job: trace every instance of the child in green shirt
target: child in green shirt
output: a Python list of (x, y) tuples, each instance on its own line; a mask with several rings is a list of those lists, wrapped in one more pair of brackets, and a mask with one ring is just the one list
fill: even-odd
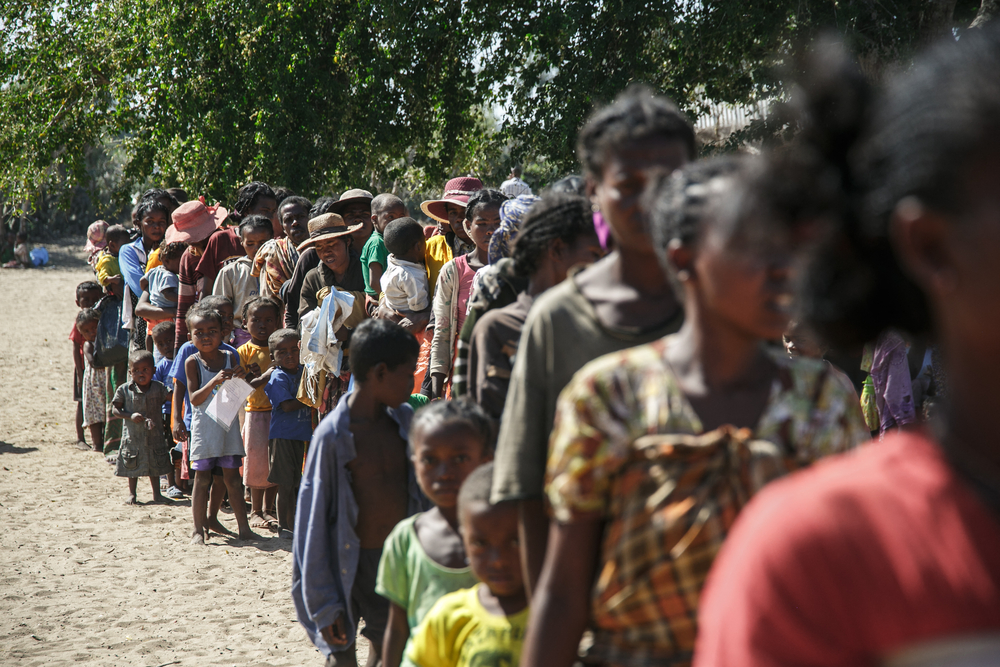
[(425, 496), (435, 504), (434, 508), (400, 521), (386, 540), (377, 575), (376, 592), (390, 601), (390, 610), (382, 654), (384, 667), (413, 666), (404, 654), (412, 633), (438, 599), (449, 593), (476, 585), (476, 578), (468, 565), (465, 547), (459, 531), (457, 501), (462, 482), (492, 455), (493, 429), (490, 419), (478, 405), (464, 401), (440, 401), (423, 408), (414, 418), (409, 437), (412, 458), (418, 483)]
[(403, 201), (395, 195), (383, 193), (371, 200), (371, 218), (373, 225), (373, 232), (361, 250), (361, 260), (367, 305), (370, 313), (376, 308), (381, 291), (380, 283), (381, 277), (387, 266), (388, 253), (383, 238), (385, 227), (393, 220), (408, 216), (408, 211)]

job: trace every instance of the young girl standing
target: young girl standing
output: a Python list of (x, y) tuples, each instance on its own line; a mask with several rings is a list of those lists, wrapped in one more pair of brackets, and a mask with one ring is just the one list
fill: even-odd
[(790, 270), (793, 247), (787, 230), (775, 222), (778, 213), (751, 194), (759, 189), (749, 164), (731, 159), (693, 164), (675, 175), (658, 194), (652, 222), (663, 264), (683, 291), (687, 319), (679, 332), (652, 343), (602, 357), (581, 368), (560, 396), (547, 469), (547, 493), (554, 515), (549, 546), (535, 596), (522, 665), (568, 667), (578, 660), (577, 649), (585, 628), (594, 629), (586, 660), (604, 664), (681, 664), (692, 659), (697, 601), (710, 566), (738, 511), (760, 486), (792, 467), (853, 448), (869, 438), (857, 401), (819, 360), (787, 357), (765, 343), (780, 338), (788, 323), (791, 298)]
[(223, 328), (222, 316), (218, 311), (207, 308), (196, 308), (189, 311), (186, 317), (191, 340), (198, 351), (185, 360), (185, 371), (192, 412), (190, 443), (191, 468), (196, 471), (192, 501), (194, 524), (191, 544), (205, 544), (207, 524), (206, 509), (213, 468), (219, 466), (223, 471), (223, 479), (229, 494), (229, 500), (238, 524), (240, 539), (251, 539), (257, 536), (249, 528), (244, 498), (244, 488), (238, 472), (245, 454), (237, 418), (226, 429), (206, 413), (210, 400), (223, 382), (231, 378), (244, 378), (245, 370), (239, 365), (239, 357), (227, 351), (220, 350)]
[(238, 348), (241, 365), (246, 373), (245, 378), (256, 391), (247, 399), (245, 420), (243, 426), (243, 440), (246, 453), (243, 469), (243, 481), (245, 486), (250, 488), (252, 528), (268, 528), (277, 522), (275, 507), (277, 485), (268, 482), (269, 466), (268, 448), (270, 419), (272, 407), (265, 391), (272, 369), (268, 338), (278, 329), (282, 310), (280, 302), (272, 297), (262, 297), (258, 296), (245, 303), (242, 320), (251, 339)]
[(432, 382), (432, 398), (439, 398), (443, 396), (452, 374), (455, 345), (465, 319), (474, 277), (477, 270), (487, 265), (490, 239), (500, 224), (500, 205), (507, 198), (497, 190), (485, 189), (477, 192), (469, 199), (462, 226), (475, 245), (473, 250), (450, 261), (442, 267), (434, 293), (433, 309), (435, 324), (431, 346), (430, 367)]
[(83, 425), (89, 429), (91, 436), (93, 451), (104, 453), (105, 427), (107, 416), (107, 387), (106, 368), (94, 366), (95, 343), (101, 314), (92, 308), (84, 308), (76, 316), (76, 327), (85, 341), (83, 348), (84, 364), (85, 362), (82, 384)]

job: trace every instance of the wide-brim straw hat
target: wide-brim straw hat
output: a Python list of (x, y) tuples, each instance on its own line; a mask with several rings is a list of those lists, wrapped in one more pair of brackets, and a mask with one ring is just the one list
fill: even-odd
[(297, 247), (300, 252), (309, 247), (313, 246), (319, 242), (348, 235), (362, 228), (363, 224), (348, 226), (342, 217), (335, 213), (326, 213), (311, 219), (308, 223), (309, 238)]
[(351, 203), (360, 202), (367, 204), (370, 212), (371, 201), (373, 200), (373, 196), (371, 192), (361, 189), (350, 189), (342, 194), (337, 202), (330, 206), (329, 212), (335, 213), (342, 216), (344, 211)]
[(472, 177), (462, 177), (449, 180), (446, 184), (444, 194), (440, 200), (428, 200), (421, 203), (420, 207), (422, 212), (428, 216), (438, 221), (448, 223), (448, 219), (445, 204), (453, 204), (465, 208), (471, 196), (483, 188), (483, 184), (479, 179)]
[(191, 244), (196, 243), (207, 238), (221, 226), (228, 216), (228, 211), (221, 206), (209, 206), (198, 200), (192, 200), (180, 205), (171, 216), (172, 223), (167, 229), (164, 237), (165, 243), (183, 242)]

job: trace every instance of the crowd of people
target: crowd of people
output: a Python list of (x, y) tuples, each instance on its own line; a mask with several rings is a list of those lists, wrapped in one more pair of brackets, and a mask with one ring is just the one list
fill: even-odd
[[(670, 101), (634, 87), (591, 115), (577, 138), (582, 176), (568, 176), (534, 195), (517, 167), (497, 190), (470, 176), (450, 179), (439, 199), (422, 202), (420, 223), (397, 195), (356, 189), (314, 201), (257, 181), (242, 187), (231, 210), (177, 190), (150, 190), (137, 199), (130, 227), (93, 223), (87, 247), (96, 278), (78, 286), (73, 330), (78, 447), (104, 453), (136, 504), (138, 477), (149, 477), (154, 503), (191, 495), (193, 544), (209, 544), (213, 534), (250, 540), (263, 530), (292, 532), (292, 595), (298, 619), (329, 665), (355, 665), (358, 629), (373, 645), (368, 665), (431, 667), (617, 665), (988, 665), (1000, 657), (1000, 449), (989, 444), (1000, 355), (993, 307), (1000, 298), (1000, 76), (1000, 25), (937, 45), (877, 92), (836, 49), (814, 53), (796, 95), (799, 137), (775, 153), (698, 159), (693, 127)], [(218, 519), (226, 502), (239, 525), (236, 537)]]

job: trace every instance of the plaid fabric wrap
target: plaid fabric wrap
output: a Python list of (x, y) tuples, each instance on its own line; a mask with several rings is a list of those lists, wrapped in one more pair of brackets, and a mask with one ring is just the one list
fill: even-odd
[(690, 662), (695, 642), (698, 599), (711, 566), (737, 515), (755, 492), (787, 471), (778, 447), (768, 441), (752, 440), (750, 431), (726, 427), (701, 435), (648, 435), (637, 439), (628, 462), (613, 484), (610, 517), (603, 541), (601, 561), (605, 564), (592, 593), (593, 619), (597, 627), (587, 659), (615, 665), (678, 665)]

